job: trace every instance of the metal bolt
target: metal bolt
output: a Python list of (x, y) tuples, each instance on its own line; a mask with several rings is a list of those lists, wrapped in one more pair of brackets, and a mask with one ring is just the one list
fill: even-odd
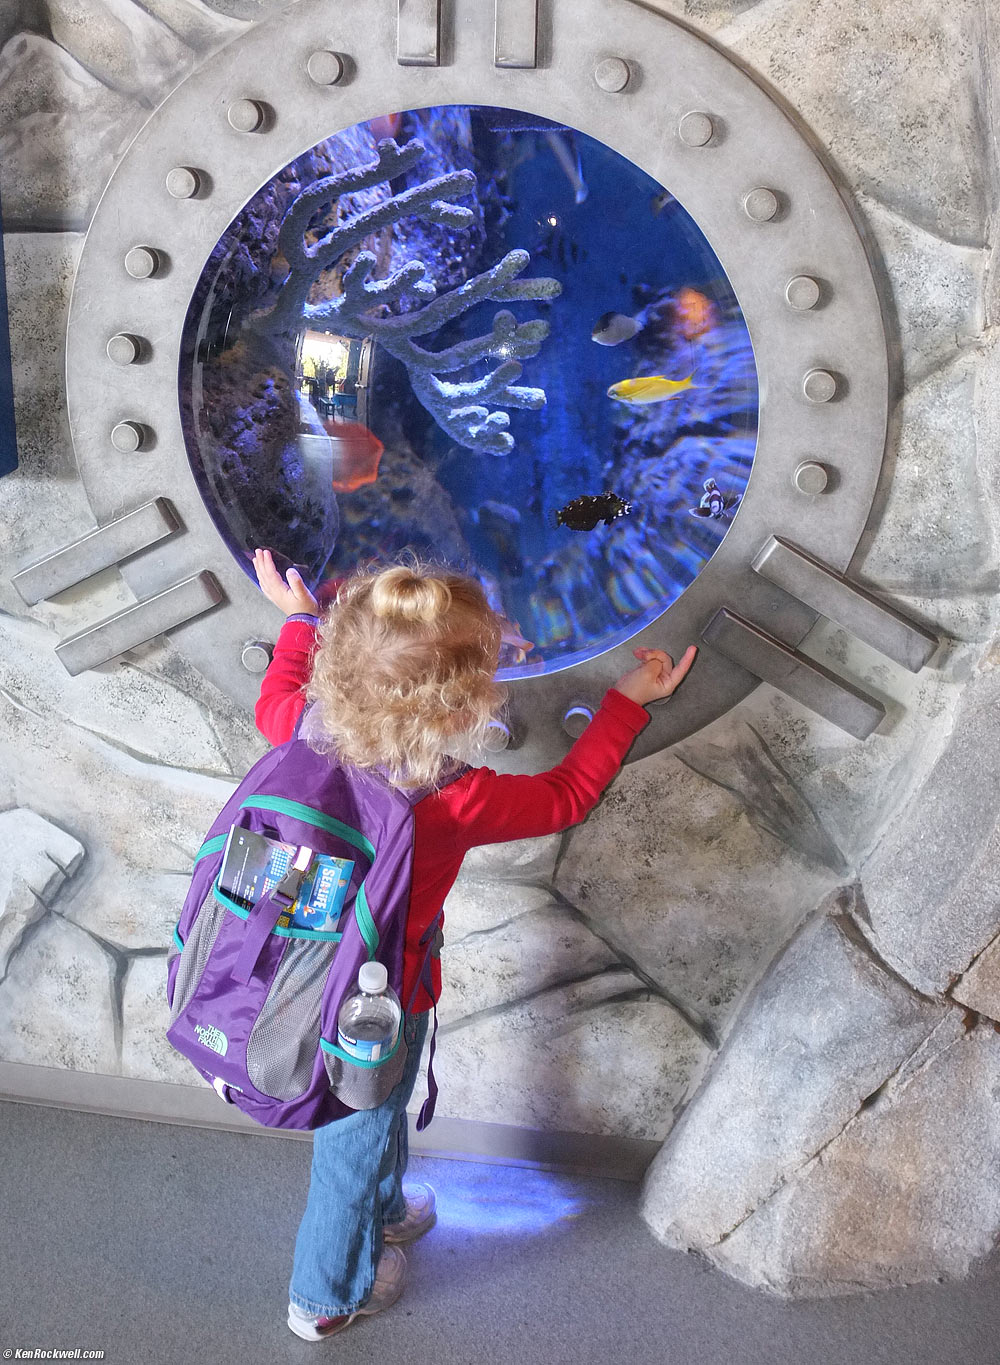
[(701, 147), (707, 145), (712, 139), (714, 132), (714, 125), (711, 117), (702, 112), (689, 112), (682, 117), (678, 126), (678, 134), (682, 142), (691, 147)]
[(234, 130), (244, 133), (251, 133), (260, 130), (265, 121), (267, 113), (267, 107), (259, 101), (244, 98), (236, 101), (229, 106), (227, 113), (227, 118), (230, 125)]
[(744, 197), (743, 202), (744, 210), (749, 218), (756, 222), (766, 222), (772, 220), (778, 212), (779, 202), (776, 194), (770, 189), (763, 187), (757, 187), (748, 192)]
[(804, 395), (811, 403), (824, 403), (830, 401), (835, 395), (837, 391), (837, 381), (834, 375), (828, 371), (820, 369), (815, 369), (808, 372), (804, 377), (802, 386)]
[(106, 346), (106, 352), (109, 358), (118, 365), (126, 366), (135, 363), (139, 360), (142, 350), (142, 340), (130, 333), (119, 333), (109, 339)]
[(241, 654), (241, 660), (244, 668), (251, 674), (263, 674), (267, 669), (271, 661), (274, 645), (259, 641), (249, 641), (243, 647)]
[(812, 277), (804, 275), (799, 275), (790, 279), (787, 284), (785, 290), (786, 301), (791, 308), (797, 311), (807, 311), (815, 307), (820, 298), (821, 290), (818, 281)]
[(310, 56), (306, 65), (307, 72), (311, 80), (318, 85), (335, 85), (341, 81), (345, 72), (345, 65), (343, 59), (338, 53), (328, 50), (316, 50)]
[(574, 703), (566, 711), (562, 720), (562, 727), (566, 734), (575, 739), (580, 737), (593, 718), (594, 712), (591, 707), (583, 703)]
[(623, 91), (629, 83), (631, 76), (631, 70), (627, 62), (619, 58), (607, 58), (598, 63), (594, 70), (594, 79), (599, 88), (608, 93), (617, 93)]
[(794, 485), (799, 492), (808, 495), (815, 495), (825, 492), (829, 482), (829, 472), (823, 464), (815, 461), (805, 461), (798, 466), (793, 477)]
[(184, 167), (175, 167), (166, 175), (166, 188), (171, 197), (178, 199), (190, 199), (197, 195), (201, 184), (198, 172), (192, 168)]
[(142, 425), (133, 421), (124, 421), (117, 424), (111, 431), (111, 441), (116, 450), (123, 453), (130, 453), (140, 450), (145, 442), (145, 432)]
[(510, 729), (502, 720), (494, 719), (488, 725), (486, 735), (486, 749), (494, 751), (501, 751), (509, 747), (512, 738)]
[(157, 251), (151, 248), (138, 246), (129, 250), (125, 257), (125, 268), (130, 277), (137, 279), (149, 278), (157, 274), (161, 267), (161, 259)]

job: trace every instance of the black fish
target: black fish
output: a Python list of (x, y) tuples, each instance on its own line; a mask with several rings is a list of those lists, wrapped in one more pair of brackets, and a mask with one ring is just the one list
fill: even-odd
[(556, 526), (562, 525), (574, 530), (586, 531), (593, 530), (602, 519), (609, 527), (615, 520), (630, 514), (632, 509), (629, 503), (613, 492), (607, 491), (599, 495), (583, 495), (574, 499), (564, 507), (554, 512)]

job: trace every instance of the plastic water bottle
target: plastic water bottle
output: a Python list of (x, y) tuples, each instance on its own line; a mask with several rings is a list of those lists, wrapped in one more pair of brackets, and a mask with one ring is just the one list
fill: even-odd
[(393, 1049), (397, 1040), (402, 1019), (402, 1011), (397, 995), (388, 985), (386, 966), (377, 962), (366, 962), (359, 970), (357, 987), (343, 1000), (338, 1017), (338, 1045), (350, 1056), (364, 1062), (382, 1061)]

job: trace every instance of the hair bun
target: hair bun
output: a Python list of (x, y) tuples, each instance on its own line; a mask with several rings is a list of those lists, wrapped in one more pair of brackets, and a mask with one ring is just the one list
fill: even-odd
[(422, 622), (431, 625), (449, 610), (453, 596), (447, 584), (439, 578), (431, 576), (420, 576), (404, 565), (388, 569), (377, 575), (371, 587), (371, 603), (374, 614), (380, 618)]

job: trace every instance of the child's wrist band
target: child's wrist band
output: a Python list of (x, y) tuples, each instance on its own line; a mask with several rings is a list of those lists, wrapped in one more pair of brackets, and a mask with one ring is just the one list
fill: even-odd
[(318, 615), (307, 613), (297, 613), (289, 615), (286, 619), (286, 624), (289, 622), (303, 622), (314, 626), (318, 626), (319, 620)]

